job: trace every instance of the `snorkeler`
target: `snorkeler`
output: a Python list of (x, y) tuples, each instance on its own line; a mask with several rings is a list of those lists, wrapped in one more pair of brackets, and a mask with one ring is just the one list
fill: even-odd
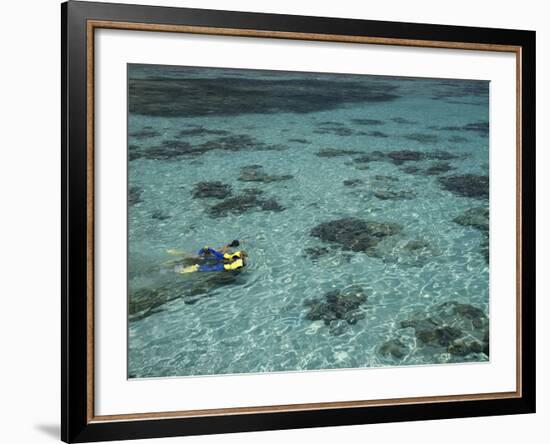
[[(199, 261), (216, 260), (215, 256), (207, 250), (207, 246), (195, 254), (191, 255), (183, 251), (176, 249), (167, 249), (166, 253), (177, 257), (163, 263), (163, 266), (168, 267), (187, 265), (193, 265)], [(222, 253), (228, 253), (233, 248), (237, 248), (241, 244), (239, 240), (233, 240), (232, 242), (219, 248), (219, 249), (212, 251), (218, 251)]]
[[(195, 264), (185, 267), (181, 267), (176, 270), (180, 273), (207, 272), (218, 271), (235, 271), (243, 269), (246, 265), (246, 260), (247, 254), (243, 251), (237, 251), (233, 253), (221, 252), (208, 247), (205, 247), (198, 251), (199, 256), (210, 260), (208, 262), (215, 261), (215, 263)], [(234, 242), (229, 245), (234, 245), (235, 241)]]
[[(233, 240), (232, 242), (218, 249), (219, 252), (223, 253), (227, 253), (230, 249), (239, 247), (241, 245), (240, 244), (239, 240)], [(201, 258), (205, 258), (210, 256), (215, 250), (206, 247), (200, 250), (199, 249), (198, 256)]]

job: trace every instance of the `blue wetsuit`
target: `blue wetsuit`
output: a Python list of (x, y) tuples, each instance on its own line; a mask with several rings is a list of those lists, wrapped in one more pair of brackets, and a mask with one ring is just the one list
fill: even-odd
[[(206, 259), (224, 260), (224, 254), (213, 249), (208, 247), (206, 247), (199, 250), (198, 255)], [(212, 255), (214, 257), (208, 257), (208, 255)]]
[[(222, 261), (224, 260), (224, 254), (213, 249), (208, 247), (206, 247), (199, 250), (198, 254), (205, 259), (209, 260)], [(200, 265), (197, 271), (201, 272), (224, 271), (224, 262), (218, 262), (214, 264), (206, 264)]]
[[(206, 247), (199, 250), (198, 255), (207, 260), (211, 261), (215, 261), (215, 263), (209, 264), (204, 264), (198, 266), (197, 272), (204, 272), (223, 271), (227, 270), (225, 266), (228, 263), (224, 262), (228, 259), (224, 254), (213, 249), (208, 247)], [(244, 263), (241, 265), (244, 266)]]

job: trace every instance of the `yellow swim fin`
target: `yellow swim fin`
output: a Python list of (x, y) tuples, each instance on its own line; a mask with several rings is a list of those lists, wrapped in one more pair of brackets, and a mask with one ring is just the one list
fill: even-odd
[(168, 249), (164, 250), (167, 251), (165, 252), (171, 255), (183, 255), (186, 253), (181, 250), (177, 249), (170, 248), (172, 249)]
[(180, 270), (180, 273), (190, 273), (197, 272), (199, 268), (199, 266), (200, 265), (196, 264), (195, 265), (184, 267)]

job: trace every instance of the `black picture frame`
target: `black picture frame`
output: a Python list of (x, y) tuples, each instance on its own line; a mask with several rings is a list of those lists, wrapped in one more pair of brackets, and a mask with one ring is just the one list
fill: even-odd
[[(535, 32), (527, 31), (300, 16), (70, 1), (61, 5), (62, 102), (62, 173), (61, 177), (62, 193), (62, 312), (61, 439), (66, 442), (83, 442), (300, 428), (529, 413), (535, 413)], [(338, 36), (347, 36), (416, 41), (443, 42), (443, 47), (454, 42), (488, 45), (509, 45), (520, 48), (521, 99), (520, 172), (521, 246), (518, 264), (521, 268), (521, 279), (518, 291), (522, 294), (519, 320), (521, 393), (516, 397), (493, 399), (456, 400), (284, 411), (241, 413), (222, 415), (97, 421), (90, 415), (89, 376), (93, 369), (88, 358), (90, 337), (93, 327), (87, 298), (90, 283), (89, 260), (89, 159), (87, 153), (90, 135), (88, 131), (87, 80), (90, 74), (87, 63), (87, 33), (89, 20), (116, 22), (190, 26)]]

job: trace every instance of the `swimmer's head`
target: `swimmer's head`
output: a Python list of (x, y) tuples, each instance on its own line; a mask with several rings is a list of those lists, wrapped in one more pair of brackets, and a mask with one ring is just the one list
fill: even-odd
[(237, 240), (233, 240), (229, 245), (228, 243), (228, 247), (238, 247), (240, 244), (241, 243)]

